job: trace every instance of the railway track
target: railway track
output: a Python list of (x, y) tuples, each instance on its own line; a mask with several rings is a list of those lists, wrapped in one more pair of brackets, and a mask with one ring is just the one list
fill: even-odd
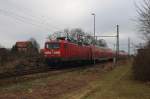
[(15, 62), (16, 61), (12, 62), (12, 66), (9, 66), (13, 68), (8, 68), (7, 70), (7, 68), (1, 72), (0, 73), (0, 79), (3, 79), (13, 77), (21, 76), (30, 74), (35, 73), (36, 73), (48, 70), (48, 66), (46, 66), (46, 63), (45, 65), (41, 57), (31, 57), (23, 59), (19, 59), (17, 60), (19, 61)]
[(82, 64), (77, 64), (77, 66), (73, 66), (72, 64), (66, 64), (69, 66), (66, 66), (62, 65), (61, 67), (57, 66), (54, 66), (58, 68), (52, 68), (44, 64), (39, 65), (41, 66), (35, 66), (29, 69), (24, 69), (24, 68), (12, 70), (13, 71), (9, 71), (1, 73), (0, 74), (0, 79), (5, 79), (13, 77), (18, 77), (22, 76), (35, 74), (40, 73), (50, 72), (56, 74), (54, 73), (59, 73), (68, 72), (66, 71), (70, 72), (76, 70), (80, 68), (88, 67), (91, 65), (86, 65), (79, 67), (81, 66), (78, 66)]
[(81, 66), (73, 67), (75, 66), (68, 68), (58, 68), (60, 69), (49, 68), (45, 69), (47, 68), (43, 69), (39, 68), (40, 69), (31, 69), (27, 71), (20, 71), (22, 72), (15, 74), (17, 73), (12, 74), (12, 73), (7, 74), (7, 73), (0, 74), (0, 86), (7, 86), (9, 82), (9, 84), (14, 84), (18, 83), (32, 80), (40, 78), (43, 78), (56, 75), (59, 75), (72, 72), (82, 69), (84, 69), (92, 67), (91, 65), (87, 65), (80, 67)]
[[(37, 69), (33, 68), (32, 69), (24, 70), (19, 70), (21, 71), (17, 70), (16, 70), (9, 72), (0, 73), (0, 79), (10, 78), (11, 77), (15, 77), (27, 75), (31, 74), (38, 73), (46, 71), (46, 69), (40, 68), (35, 68)], [(47, 68), (47, 70), (48, 70), (48, 69)]]
[[(37, 63), (37, 61), (33, 61), (32, 65), (34, 65), (34, 64), (36, 65), (31, 68), (26, 69), (25, 67), (25, 69), (23, 68), (20, 69), (20, 68), (14, 70), (10, 72), (9, 71), (7, 72), (0, 73), (0, 80), (12, 78), (25, 76), (26, 75), (31, 75), (41, 73), (45, 73), (49, 72), (51, 76), (52, 73), (52, 75), (55, 74), (55, 75), (64, 73), (65, 72), (70, 72), (76, 70), (78, 70), (82, 68), (88, 68), (93, 66), (90, 64), (83, 64), (85, 65), (81, 64), (74, 64), (76, 63), (69, 64), (61, 65), (61, 68), (51, 68), (48, 66), (40, 62)], [(104, 66), (105, 65), (109, 62), (104, 62), (102, 63), (98, 63), (95, 65), (101, 65), (102, 69)], [(26, 67), (29, 65), (24, 66)], [(59, 65), (58, 67), (60, 67)]]

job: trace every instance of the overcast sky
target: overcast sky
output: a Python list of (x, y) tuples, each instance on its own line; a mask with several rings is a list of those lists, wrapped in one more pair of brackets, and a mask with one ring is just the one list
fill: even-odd
[[(140, 42), (140, 39), (137, 31), (136, 22), (132, 21), (135, 20), (137, 15), (136, 11), (135, 2), (139, 4), (143, 0), (0, 0), (0, 44), (6, 47), (11, 47), (17, 41), (27, 40), (31, 37), (33, 37), (37, 39), (41, 46), (41, 49), (43, 46), (47, 36), (55, 31), (62, 30), (65, 28), (82, 28), (84, 31), (93, 33), (93, 17), (91, 14), (93, 11), (96, 15), (96, 34), (99, 35), (115, 35), (116, 31), (116, 25), (119, 24), (120, 26), (120, 39), (121, 49), (127, 49), (127, 41), (128, 37), (130, 37), (132, 41), (132, 42), (136, 44)], [(110, 46), (111, 48), (114, 42), (115, 44), (115, 39), (111, 38), (107, 38), (106, 40)]]

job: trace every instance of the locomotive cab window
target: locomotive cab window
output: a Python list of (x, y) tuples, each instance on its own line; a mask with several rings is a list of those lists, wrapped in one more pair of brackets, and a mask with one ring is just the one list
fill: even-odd
[(51, 49), (59, 49), (60, 47), (60, 43), (47, 43), (46, 46), (46, 48)]

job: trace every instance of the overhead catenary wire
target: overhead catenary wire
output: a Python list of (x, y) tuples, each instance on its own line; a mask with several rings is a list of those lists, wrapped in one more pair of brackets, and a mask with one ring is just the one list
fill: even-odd
[[(20, 6), (19, 4), (19, 6), (15, 3), (12, 1), (8, 1), (11, 2), (11, 6), (13, 6), (11, 9), (11, 10), (16, 9), (14, 10), (19, 9), (19, 11), (20, 15), (22, 12), (23, 15), (32, 19), (43, 24), (48, 25), (54, 28), (59, 29), (61, 29), (57, 27), (62, 26), (61, 27), (65, 24), (61, 25), (63, 24), (60, 25), (60, 23), (58, 24), (56, 24), (56, 22), (51, 23), (53, 22), (51, 21), (54, 19), (52, 19), (46, 15), (47, 16), (40, 15), (42, 14), (37, 15), (34, 15), (34, 12), (30, 9), (28, 7)], [(50, 25), (55, 23), (55, 27), (54, 25)], [(46, 18), (44, 21), (43, 17)]]
[(49, 25), (42, 22), (38, 21), (33, 18), (26, 17), (15, 13), (13, 12), (2, 9), (0, 9), (0, 14), (2, 14), (6, 16), (10, 17), (16, 20), (17, 21), (18, 21), (32, 25), (39, 28), (39, 27), (47, 30), (48, 29), (49, 30), (53, 29), (57, 29), (58, 30), (59, 29), (60, 31), (60, 28), (56, 28), (56, 27), (51, 28)]

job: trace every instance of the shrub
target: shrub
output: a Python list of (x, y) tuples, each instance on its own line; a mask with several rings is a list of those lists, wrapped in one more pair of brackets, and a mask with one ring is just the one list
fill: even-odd
[(9, 50), (5, 48), (0, 48), (0, 66), (4, 65), (4, 63), (8, 61), (9, 57), (8, 54), (9, 56)]
[(148, 44), (148, 46), (142, 49), (140, 49), (139, 48), (138, 53), (134, 60), (133, 65), (133, 74), (135, 79), (137, 80), (146, 81), (150, 81), (150, 47)]

